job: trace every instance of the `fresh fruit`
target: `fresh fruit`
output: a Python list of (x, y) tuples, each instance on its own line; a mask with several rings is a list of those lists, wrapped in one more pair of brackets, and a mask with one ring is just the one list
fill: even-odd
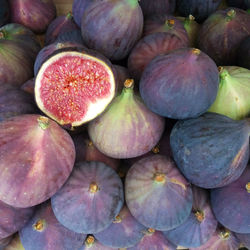
[(120, 60), (126, 57), (136, 42), (142, 35), (143, 23), (143, 16), (141, 8), (137, 0), (121, 0), (117, 1), (109, 0), (105, 0), (101, 1), (95, 1), (89, 5), (88, 9), (84, 12), (81, 23), (82, 36), (85, 44), (88, 47), (96, 50), (103, 54), (108, 58), (112, 60)]
[(225, 66), (223, 67), (219, 67), (220, 77), (220, 81), (217, 96), (214, 102), (207, 111), (218, 113), (229, 117), (236, 120), (246, 118), (250, 113), (250, 70), (243, 68), (235, 66)]
[(17, 234), (19, 233), (15, 234), (11, 241), (9, 243), (3, 250), (25, 250), (20, 240), (19, 234)]
[(46, 200), (56, 193), (62, 186), (69, 176), (72, 170), (75, 158), (75, 150), (73, 142), (69, 134), (65, 131), (54, 121), (46, 117), (38, 115), (20, 115), (15, 117), (9, 118), (0, 123), (0, 200), (12, 206), (19, 207), (30, 207), (38, 204)]
[(140, 80), (140, 93), (143, 100), (148, 108), (159, 115), (175, 119), (184, 119), (198, 116), (205, 112), (214, 101), (216, 97), (219, 81), (218, 70), (213, 60), (199, 49), (191, 48), (181, 48), (173, 51), (165, 55), (160, 55), (154, 58), (146, 67)]
[(83, 242), (83, 246), (78, 250), (118, 250), (120, 249), (116, 248), (111, 247), (113, 248), (104, 245), (97, 241), (93, 235), (89, 235), (86, 239), (84, 243)]
[(250, 70), (250, 35), (243, 39), (239, 45), (238, 49), (237, 50), (237, 57), (236, 55), (237, 60), (237, 64), (242, 67), (246, 68)]
[(81, 125), (93, 119), (105, 110), (105, 109), (112, 100), (115, 94), (115, 79), (110, 62), (106, 59), (97, 57), (90, 52), (78, 47), (75, 50), (71, 49), (67, 51), (59, 51), (44, 62), (37, 73), (35, 84), (35, 97), (38, 107), (47, 115), (56, 121), (61, 125), (71, 128)]
[(37, 33), (41, 33), (45, 32), (49, 24), (56, 16), (56, 7), (53, 1), (54, 0), (9, 0), (11, 20), (12, 23), (18, 23), (23, 25), (30, 29), (34, 32)]
[(93, 233), (97, 233), (103, 230), (109, 226), (118, 214), (123, 206), (123, 186), (120, 178), (113, 169), (101, 162), (90, 161), (92, 162), (82, 162), (76, 163), (72, 174), (66, 183), (52, 198), (52, 208), (56, 217), (60, 223), (69, 229), (75, 232), (88, 234)]
[(205, 188), (212, 188), (221, 187), (229, 184), (238, 179), (246, 167), (249, 157), (249, 141), (250, 125), (246, 120), (236, 121), (222, 115), (214, 113), (207, 113), (200, 116), (200, 117), (177, 122), (171, 132), (170, 139), (170, 143), (175, 161), (179, 169), (190, 182), (198, 186)]
[(240, 241), (246, 248), (250, 248), (250, 236), (249, 232), (248, 234), (245, 234), (235, 233), (236, 236)]
[(125, 197), (127, 205), (132, 215), (142, 224), (147, 227), (153, 228), (157, 230), (166, 231), (175, 228), (183, 223), (188, 217), (190, 215), (193, 201), (191, 188), (189, 184), (179, 171), (176, 166), (173, 160), (161, 155), (154, 155), (152, 156), (146, 157), (136, 162), (129, 170), (126, 176), (125, 183)]
[(249, 197), (250, 191), (250, 165), (248, 165), (246, 169), (238, 179), (232, 183), (226, 186), (219, 188), (211, 190), (211, 202), (212, 208), (217, 220), (224, 226), (230, 230), (234, 232), (241, 233), (250, 233), (250, 218), (249, 214), (250, 206), (250, 201)]
[(30, 79), (21, 85), (21, 90), (25, 91), (25, 92), (30, 94), (30, 95), (34, 96), (34, 92), (35, 80), (36, 79), (32, 78)]
[(2, 250), (7, 249), (5, 247), (10, 243), (13, 238), (13, 235), (10, 236), (2, 239), (0, 239), (0, 250)]
[(146, 107), (139, 96), (133, 91), (134, 81), (131, 79), (127, 79), (124, 84), (123, 92), (115, 98), (105, 112), (89, 123), (88, 132), (91, 140), (100, 151), (110, 157), (119, 159), (136, 157), (144, 154), (150, 151), (158, 142), (164, 130), (165, 123), (165, 119), (152, 112)]

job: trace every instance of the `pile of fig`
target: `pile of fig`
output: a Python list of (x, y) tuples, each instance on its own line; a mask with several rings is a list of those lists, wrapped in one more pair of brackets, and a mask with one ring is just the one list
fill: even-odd
[(70, 0), (71, 8), (63, 15), (58, 15), (58, 7), (53, 0), (0, 0), (0, 250), (170, 250), (174, 249), (207, 250), (229, 250), (250, 249), (250, 25), (250, 0)]

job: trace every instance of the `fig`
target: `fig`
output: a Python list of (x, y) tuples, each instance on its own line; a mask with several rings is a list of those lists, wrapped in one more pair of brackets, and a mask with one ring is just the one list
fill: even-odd
[(32, 94), (30, 95), (34, 96), (34, 92), (35, 80), (36, 79), (32, 78), (30, 79), (21, 85), (21, 90), (25, 91), (27, 93)]
[(0, 28), (0, 82), (2, 82), (18, 86), (22, 85), (23, 83), (33, 77), (33, 73), (32, 69), (37, 54), (41, 48), (39, 43), (33, 32), (21, 25), (17, 24), (6, 24)]
[(176, 0), (160, 0), (156, 1), (146, 0), (140, 0), (139, 3), (142, 9), (142, 10), (144, 17), (145, 18), (152, 15), (165, 14), (170, 14), (174, 12), (175, 10)]
[(12, 206), (23, 208), (34, 206), (46, 200), (56, 193), (62, 186), (69, 176), (72, 170), (75, 158), (75, 150), (73, 142), (68, 133), (64, 130), (55, 122), (47, 117), (34, 114), (28, 114), (26, 115), (21, 115), (9, 118), (0, 123), (0, 200)]
[(245, 170), (239, 178), (235, 181), (223, 187), (214, 189), (211, 190), (211, 203), (213, 211), (218, 221), (224, 226), (230, 230), (234, 232), (248, 234), (250, 233), (250, 218), (249, 214), (250, 204), (249, 196), (250, 190), (250, 165), (248, 165)]
[(115, 95), (115, 79), (111, 64), (108, 60), (103, 57), (101, 58), (96, 57), (96, 55), (79, 47), (74, 50), (70, 48), (68, 51), (59, 51), (53, 55), (42, 64), (36, 76), (35, 87), (35, 97), (38, 107), (47, 115), (61, 125), (71, 128), (79, 126), (93, 119), (104, 111)]
[(81, 32), (81, 30), (79, 29), (75, 30), (74, 30), (62, 33), (63, 34), (59, 34), (55, 42), (61, 43), (68, 42), (72, 42), (80, 44), (83, 46), (83, 40)]
[(116, 76), (117, 80), (116, 78), (117, 89), (117, 93), (121, 93), (124, 86), (124, 81), (125, 83), (126, 79), (129, 79), (130, 77), (130, 76), (129, 72), (127, 68), (123, 66), (115, 64), (113, 64), (113, 67), (116, 72)]
[(132, 215), (142, 224), (147, 227), (162, 231), (166, 231), (177, 227), (186, 221), (191, 212), (193, 199), (192, 198), (192, 191), (190, 185), (178, 170), (173, 160), (162, 155), (154, 155), (152, 156), (146, 157), (136, 162), (129, 170), (126, 176), (125, 183), (125, 195), (126, 203)]
[(127, 248), (127, 250), (137, 250), (148, 249), (150, 246), (150, 249), (159, 250), (175, 250), (176, 248), (176, 246), (174, 245), (166, 239), (161, 231), (157, 231), (151, 228), (147, 228), (149, 229), (143, 231), (144, 235), (144, 236), (139, 243), (138, 243), (134, 246), (130, 248)]
[(25, 249), (34, 250), (46, 249), (47, 250), (78, 250), (82, 245), (87, 235), (73, 232), (69, 230), (59, 223), (54, 214), (52, 209), (50, 200), (43, 203), (37, 207), (35, 212), (33, 216), (25, 226), (21, 229), (19, 233), (21, 242)]
[(194, 247), (198, 247), (206, 243), (212, 236), (216, 230), (217, 226), (217, 220), (213, 214), (209, 199), (209, 191), (199, 188), (195, 186), (192, 186), (193, 200), (192, 211), (190, 215), (186, 221), (176, 228), (170, 230), (163, 233), (168, 240), (174, 244), (184, 246), (187, 248)]
[(170, 139), (170, 143), (174, 159), (179, 169), (190, 182), (202, 188), (213, 188), (222, 187), (231, 183), (238, 179), (246, 167), (249, 157), (249, 133), (250, 128), (249, 124), (246, 120), (236, 121), (222, 115), (214, 113), (205, 113), (199, 117), (177, 122), (171, 132)]
[(16, 233), (10, 242), (3, 250), (25, 250), (20, 240), (19, 234), (17, 232), (17, 235)]
[(206, 243), (199, 247), (195, 248), (190, 248), (190, 250), (203, 250), (207, 249), (212, 250), (235, 250), (239, 249), (240, 245), (240, 243), (238, 239), (236, 237), (234, 233), (227, 229), (221, 226), (218, 226), (217, 230), (215, 232), (212, 236)]
[(76, 162), (87, 161), (99, 161), (104, 163), (109, 166), (115, 170), (117, 170), (119, 166), (119, 161), (120, 160), (111, 158), (105, 155), (98, 150), (93, 143), (89, 138), (88, 133), (87, 135), (86, 131), (79, 134), (74, 135), (72, 136), (74, 143), (76, 151)]
[(79, 26), (77, 27), (81, 27), (81, 23), (82, 17), (86, 9), (90, 4), (91, 2), (92, 4), (93, 0), (73, 0), (72, 8), (73, 16), (75, 23)]
[(123, 159), (135, 157), (142, 155), (150, 151), (158, 142), (164, 130), (165, 123), (165, 119), (152, 112), (146, 107), (139, 96), (135, 94), (133, 90), (134, 82), (132, 79), (127, 79), (124, 84), (124, 87), (121, 94), (114, 99), (105, 112), (89, 123), (88, 128), (88, 132), (91, 140), (97, 148), (99, 150), (106, 155), (113, 158)]
[(236, 236), (240, 241), (246, 248), (250, 248), (250, 234), (235, 233)]
[(104, 245), (97, 241), (93, 235), (89, 235), (86, 239), (83, 246), (78, 250), (118, 250), (118, 248), (115, 248), (111, 247), (113, 248)]
[(79, 29), (77, 25), (75, 23), (71, 12), (70, 12), (66, 14), (68, 15), (59, 16), (52, 21), (49, 25), (46, 31), (45, 38), (45, 45), (51, 44), (52, 43), (56, 41), (57, 37), (61, 34), (75, 30)]
[(250, 35), (243, 39), (239, 45), (239, 46), (237, 50), (237, 57), (236, 55), (237, 60), (237, 64), (242, 67), (250, 70)]
[(181, 15), (186, 16), (190, 15), (190, 14), (195, 17), (195, 18), (198, 22), (202, 22), (209, 17), (212, 13), (216, 11), (216, 10), (219, 6), (221, 4), (222, 0), (177, 0), (177, 8)]
[(0, 202), (0, 214), (1, 218), (0, 223), (0, 239), (3, 239), (7, 237), (12, 235), (18, 231), (26, 224), (33, 214), (34, 210), (34, 207), (24, 208), (16, 208), (8, 205), (1, 201)]
[(250, 35), (250, 18), (249, 14), (245, 11), (237, 8), (228, 8), (224, 10), (219, 10), (210, 15), (202, 25), (199, 34), (198, 39), (198, 48), (210, 56), (216, 63), (219, 66), (235, 65), (236, 63), (237, 49), (242, 40), (246, 37)]
[(149, 62), (151, 62), (155, 57), (159, 55), (166, 54), (176, 49), (188, 47), (188, 43), (182, 40), (176, 35), (165, 32), (158, 32), (156, 33), (150, 34), (141, 38), (132, 50), (128, 58), (128, 68), (131, 75), (138, 83), (140, 79), (142, 74), (142, 73)]
[(1, 5), (0, 14), (0, 27), (7, 23), (8, 21), (9, 23), (10, 13), (9, 4), (7, 0), (0, 0), (0, 7)]
[(131, 247), (138, 243), (144, 235), (143, 231), (147, 229), (137, 221), (131, 214), (126, 205), (121, 209), (120, 213), (115, 217), (115, 218), (112, 224), (107, 228), (103, 231), (100, 232), (96, 234), (94, 234), (95, 238), (104, 245), (107, 246), (121, 248), (126, 248)]
[(220, 81), (217, 96), (214, 102), (207, 111), (218, 113), (229, 117), (236, 120), (242, 119), (246, 117), (250, 114), (250, 98), (249, 100), (250, 92), (250, 70), (243, 68), (235, 66), (225, 66), (223, 67), (219, 67), (220, 77)]
[(0, 240), (0, 250), (2, 250), (7, 249), (5, 247), (10, 243), (13, 238), (13, 235), (9, 235), (11, 236), (1, 239)]
[(216, 98), (219, 81), (219, 76), (217, 67), (213, 60), (199, 49), (193, 48), (181, 48), (173, 51), (165, 55), (160, 55), (156, 57), (148, 64), (143, 72), (139, 83), (140, 93), (143, 100), (148, 108), (154, 112), (162, 116), (174, 119), (183, 119), (196, 117), (207, 111)]
[(13, 88), (9, 89), (5, 89), (4, 85), (9, 85), (7, 84), (0, 84), (0, 122), (10, 117), (11, 117), (23, 114), (33, 114), (38, 112), (37, 108), (36, 107), (32, 96), (20, 89)]
[(85, 45), (90, 48), (98, 51), (103, 54), (108, 58), (112, 60), (121, 60), (125, 58), (142, 34), (143, 24), (143, 16), (141, 8), (137, 0), (121, 0), (119, 1), (107, 0), (95, 1), (89, 5), (86, 11), (84, 12), (81, 23), (81, 27), (82, 35)]
[(34, 32), (37, 33), (41, 33), (45, 32), (48, 26), (51, 22), (56, 16), (56, 7), (53, 1), (54, 0), (45, 0), (47, 1), (41, 0), (9, 0), (11, 20), (12, 23), (18, 23), (23, 25), (30, 29)]
[(63, 187), (51, 198), (52, 208), (56, 217), (60, 223), (69, 229), (75, 232), (90, 234), (97, 233), (103, 230), (109, 226), (118, 214), (123, 206), (123, 186), (120, 178), (113, 169), (101, 162), (93, 161), (89, 162), (82, 162), (76, 163), (73, 171), (70, 177)]

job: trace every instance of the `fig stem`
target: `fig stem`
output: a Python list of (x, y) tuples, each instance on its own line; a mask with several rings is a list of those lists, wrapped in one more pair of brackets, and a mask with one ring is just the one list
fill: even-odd
[(168, 26), (169, 28), (173, 28), (175, 24), (175, 20), (171, 19), (167, 19), (165, 23), (167, 27)]
[(40, 232), (44, 230), (45, 226), (45, 221), (41, 219), (39, 220), (33, 225), (33, 229)]
[(202, 222), (204, 219), (204, 213), (201, 211), (196, 211), (195, 214), (196, 219), (200, 222)]
[(166, 175), (161, 173), (155, 173), (154, 177), (154, 181), (158, 183), (162, 183), (162, 184), (166, 182)]
[(232, 9), (227, 12), (227, 16), (226, 20), (229, 22), (230, 21), (235, 17), (236, 13), (237, 12), (233, 9)]
[(122, 221), (121, 217), (118, 215), (114, 218), (116, 219), (112, 222), (115, 223), (121, 223)]
[(230, 236), (230, 231), (227, 229), (223, 230), (220, 232), (220, 237), (223, 239), (228, 239)]
[(246, 185), (246, 189), (249, 194), (250, 192), (250, 183), (249, 181)]
[(85, 245), (88, 247), (90, 247), (94, 244), (95, 240), (94, 236), (91, 236), (91, 235), (87, 237), (85, 241)]
[(200, 55), (201, 51), (199, 49), (195, 48), (192, 49), (192, 54), (199, 55)]
[(99, 189), (98, 185), (94, 182), (92, 182), (89, 187), (89, 191), (92, 193), (96, 193)]
[(126, 79), (124, 83), (124, 86), (127, 90), (129, 88), (133, 88), (134, 86), (134, 80), (132, 79)]
[(70, 20), (71, 18), (72, 20), (73, 15), (71, 11), (69, 11), (66, 15), (66, 19)]
[(44, 130), (48, 128), (50, 124), (49, 118), (48, 118), (44, 116), (40, 116), (37, 120), (40, 127), (41, 128)]

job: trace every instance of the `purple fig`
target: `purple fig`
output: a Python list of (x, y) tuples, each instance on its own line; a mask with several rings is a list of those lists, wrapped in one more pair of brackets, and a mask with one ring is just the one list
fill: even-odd
[(104, 245), (97, 240), (93, 235), (89, 235), (86, 239), (82, 247), (79, 249), (77, 250), (120, 250), (117, 248), (109, 247)]
[(238, 49), (237, 50), (237, 64), (242, 67), (250, 70), (250, 35), (243, 39), (239, 45)]

